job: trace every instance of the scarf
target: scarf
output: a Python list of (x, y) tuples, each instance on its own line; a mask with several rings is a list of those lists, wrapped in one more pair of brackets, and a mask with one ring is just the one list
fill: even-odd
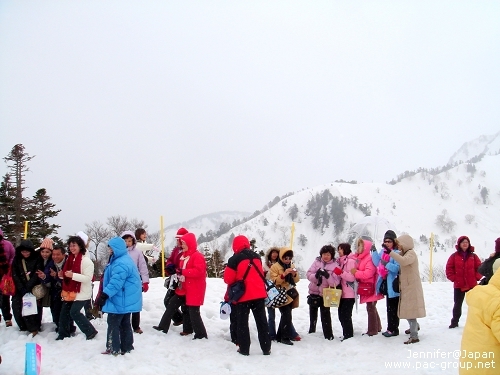
[[(81, 273), (82, 254), (79, 252), (76, 257), (72, 254), (69, 255), (64, 265), (63, 270), (63, 276), (66, 271), (71, 271), (74, 273), (82, 274)], [(81, 282), (76, 281), (71, 278), (64, 276), (63, 281), (62, 290), (70, 292), (75, 292), (79, 293), (81, 286)]]
[[(387, 279), (386, 278), (388, 274), (388, 271), (381, 261), (380, 261), (377, 267), (378, 272), (379, 276), (383, 279)], [(385, 262), (389, 262), (391, 258), (389, 257), (391, 256), (384, 251), (383, 252), (381, 258), (381, 260), (384, 260)]]
[[(290, 272), (290, 274), (286, 275), (284, 279), (287, 282), (292, 286), (295, 286), (296, 284), (294, 280), (293, 276)], [(280, 260), (278, 260), (278, 262), (283, 268), (285, 270), (289, 268), (291, 268), (292, 263), (291, 263), (287, 265)]]

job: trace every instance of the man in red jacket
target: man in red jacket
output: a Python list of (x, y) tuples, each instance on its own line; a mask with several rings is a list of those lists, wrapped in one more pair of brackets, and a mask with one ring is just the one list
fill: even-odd
[(265, 285), (261, 275), (264, 275), (260, 255), (251, 250), (249, 241), (243, 234), (235, 237), (232, 244), (234, 255), (229, 258), (227, 266), (224, 272), (224, 282), (229, 285), (243, 279), (245, 287), (243, 295), (236, 301), (236, 305), (231, 305), (236, 308), (237, 332), (237, 342), (239, 346), (238, 352), (243, 355), (249, 355), (250, 341), (249, 327), (248, 324), (250, 310), (252, 310), (257, 327), (260, 346), (264, 355), (269, 355), (271, 350), (271, 338), (270, 340), (264, 301), (267, 296)]
[(474, 252), (474, 247), (470, 245), (470, 239), (466, 236), (459, 237), (455, 246), (457, 251), (450, 256), (447, 262), (446, 269), (446, 275), (448, 279), (454, 283), (454, 300), (453, 315), (449, 329), (458, 327), (458, 323), (462, 313), (462, 306), (465, 295), (465, 293), (473, 288), (477, 285), (477, 281), (481, 279), (482, 275), (478, 273), (478, 269), (481, 263), (480, 259)]

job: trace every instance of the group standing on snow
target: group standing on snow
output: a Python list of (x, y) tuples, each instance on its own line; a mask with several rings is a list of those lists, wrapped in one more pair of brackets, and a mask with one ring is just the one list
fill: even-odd
[[(88, 237), (82, 232), (67, 241), (68, 251), (62, 246), (56, 246), (50, 238), (44, 239), (39, 249), (35, 249), (30, 240), (23, 240), (15, 249), (0, 229), (0, 276), (2, 280), (1, 311), (7, 327), (12, 327), (12, 313), (19, 329), (37, 335), (41, 328), (43, 308), (49, 306), (59, 341), (74, 336), (77, 326), (89, 341), (98, 334), (92, 323), (91, 306), (107, 314), (106, 348), (103, 354), (123, 355), (134, 349), (133, 333), (141, 334), (140, 319), (143, 293), (149, 290), (149, 278), (145, 257), (135, 245), (146, 240), (146, 231), (139, 229), (135, 232), (127, 231), (108, 241), (109, 261), (105, 268), (96, 299), (92, 301), (93, 290), (94, 264), (87, 255)], [(400, 335), (400, 319), (407, 319), (409, 326), (404, 333), (410, 336), (403, 344), (418, 344), (420, 326), (417, 320), (426, 316), (425, 304), (418, 262), (412, 237), (406, 234), (397, 237), (394, 231), (388, 230), (379, 249), (368, 237), (357, 238), (354, 250), (349, 243), (323, 246), (305, 274), (309, 282), (307, 300), (310, 321), (308, 333), (315, 333), (319, 313), (324, 339), (334, 340), (330, 305), (326, 303), (325, 290), (340, 289), (337, 311), (342, 330), (341, 342), (354, 336), (352, 313), (356, 303), (366, 304), (367, 320), (366, 337), (381, 334), (388, 338)], [(271, 247), (262, 258), (252, 250), (247, 237), (240, 235), (234, 238), (232, 245), (234, 253), (228, 260), (224, 273), (227, 290), (224, 300), (229, 318), (230, 338), (241, 355), (250, 355), (249, 315), (251, 310), (257, 327), (259, 344), (264, 355), (271, 354), (272, 341), (288, 345), (301, 340), (293, 324), (293, 310), (299, 306), (300, 298), (296, 285), (300, 280), (292, 248)], [(500, 303), (500, 274), (496, 271), (500, 265), (500, 238), (495, 241), (495, 251), (482, 265), (468, 237), (461, 235), (446, 265), (446, 276), (453, 282), (454, 300), (450, 329), (458, 327), (465, 298), (470, 307), (462, 344), (467, 347), (484, 347), (472, 330), (482, 331), (488, 345), (495, 347), (500, 357), (500, 323), (498, 314)], [(205, 299), (207, 270), (205, 258), (199, 251), (195, 235), (180, 227), (176, 235), (176, 244), (165, 264), (165, 270), (169, 277), (164, 301), (165, 311), (154, 329), (167, 334), (171, 324), (182, 327), (181, 336), (193, 335), (193, 339), (209, 339), (200, 311)], [(387, 326), (383, 333), (376, 302), (386, 297)], [(32, 294), (37, 298), (35, 311), (28, 314), (23, 311), (23, 300)], [(271, 303), (268, 292), (272, 287), (280, 291), (280, 298)], [(276, 326), (276, 311), (280, 312), (280, 320)]]

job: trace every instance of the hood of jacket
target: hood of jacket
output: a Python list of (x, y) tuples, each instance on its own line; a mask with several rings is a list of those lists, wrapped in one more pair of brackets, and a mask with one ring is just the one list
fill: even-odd
[[(365, 258), (363, 257), (369, 256), (372, 245), (372, 243), (370, 240), (359, 238), (357, 243), (359, 244), (359, 240), (363, 242), (363, 251), (360, 255), (356, 253), (358, 259)], [(358, 244), (357, 248), (359, 246)]]
[(243, 235), (239, 235), (234, 238), (232, 246), (234, 253), (236, 254), (246, 249), (250, 249), (250, 243), (247, 237)]
[(293, 258), (293, 250), (292, 250), (288, 247), (281, 247), (283, 248), (279, 248), (279, 258), (283, 263), (283, 258), (284, 256), (287, 252), (291, 252)]
[(137, 242), (137, 240), (135, 236), (135, 233), (131, 231), (125, 231), (121, 233), (120, 237), (123, 239), (124, 236), (131, 236), (133, 238), (134, 244), (134, 246)]
[(279, 255), (280, 249), (277, 247), (270, 247), (266, 252), (264, 258), (265, 256), (265, 261), (266, 263), (270, 263), (271, 261), (270, 256), (273, 251), (277, 251), (278, 253), (278, 258), (275, 260), (277, 261), (279, 257)]
[(189, 255), (197, 251), (197, 243), (195, 235), (192, 233), (187, 233), (180, 238), (180, 240), (185, 242), (188, 248), (187, 250), (182, 253), (185, 255)]
[(120, 237), (115, 237), (111, 239), (110, 239), (108, 243), (108, 245), (113, 251), (113, 257), (116, 258), (126, 255), (128, 252), (125, 241)]
[(410, 250), (412, 250), (414, 247), (414, 242), (412, 237), (406, 234), (397, 238), (397, 240), (400, 246), (399, 246), (401, 251), (403, 254)]

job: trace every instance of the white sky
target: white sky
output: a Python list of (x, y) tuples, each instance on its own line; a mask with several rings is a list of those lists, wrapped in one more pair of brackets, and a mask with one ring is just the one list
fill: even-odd
[[(0, 157), (4, 157), (16, 143), (24, 144), (28, 153), (37, 156), (30, 163), (31, 172), (26, 177), (29, 195), (43, 186), (62, 212), (57, 219), (61, 235), (75, 233), (88, 223), (118, 214), (145, 219), (151, 229), (158, 229), (160, 214), (167, 225), (219, 210), (255, 211), (278, 195), (337, 180), (387, 181), (406, 170), (443, 165), (462, 144), (483, 134), (494, 134), (500, 130), (500, 3), (493, 1), (340, 2), (196, 1), (43, 1), (4, 1), (0, 2)], [(0, 174), (6, 174), (6, 164), (0, 163)]]

